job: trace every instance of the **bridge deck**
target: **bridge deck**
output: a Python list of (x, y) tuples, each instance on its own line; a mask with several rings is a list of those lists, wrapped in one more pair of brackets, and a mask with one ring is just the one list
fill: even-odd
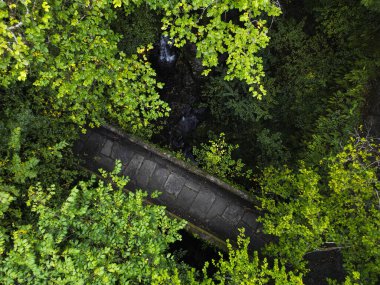
[(168, 154), (129, 135), (125, 134), (113, 127), (108, 126), (97, 129), (89, 130), (87, 134), (82, 137), (75, 147), (76, 151), (85, 159), (85, 167), (93, 172), (101, 168), (109, 171), (113, 169), (116, 159), (121, 160), (123, 167), (123, 174), (130, 177), (131, 181), (128, 186), (128, 190), (142, 189), (152, 193), (155, 189), (162, 193), (157, 199), (150, 199), (153, 203), (166, 206), (169, 212), (186, 220), (197, 227), (210, 236), (223, 240), (229, 239), (235, 241), (238, 234), (238, 229), (244, 227), (247, 236), (251, 237), (251, 246), (255, 249), (262, 247), (269, 237), (263, 235), (260, 231), (260, 225), (256, 220), (259, 214), (254, 208), (252, 201), (246, 194), (203, 172), (184, 162), (174, 158)]

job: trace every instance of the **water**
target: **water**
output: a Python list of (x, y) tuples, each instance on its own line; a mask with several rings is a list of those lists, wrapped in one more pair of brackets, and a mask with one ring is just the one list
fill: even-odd
[(160, 40), (159, 51), (159, 60), (161, 63), (168, 64), (174, 64), (177, 58), (177, 56), (175, 51), (173, 45), (169, 43), (169, 38), (165, 36), (162, 35)]
[(174, 148), (175, 149), (180, 149), (184, 147), (185, 140), (184, 139), (191, 134), (192, 131), (195, 130), (196, 126), (197, 126), (198, 120), (194, 115), (189, 115), (191, 116), (182, 116), (182, 117), (178, 123), (169, 131), (170, 135), (170, 146)]
[(203, 120), (206, 110), (197, 107), (200, 97), (200, 85), (201, 87), (200, 77), (194, 73), (192, 66), (195, 58), (196, 50), (191, 46), (187, 46), (179, 50), (171, 44), (170, 40), (167, 36), (161, 35), (160, 39), (155, 45), (155, 51), (151, 59), (152, 63), (157, 73), (157, 79), (165, 84), (163, 89), (159, 91), (161, 99), (167, 102), (171, 109), (170, 117), (166, 120), (164, 128), (160, 133), (155, 135), (152, 139), (153, 142), (163, 146), (169, 147), (173, 150), (182, 152), (186, 158), (194, 161), (194, 157), (192, 153), (193, 143), (193, 135)]

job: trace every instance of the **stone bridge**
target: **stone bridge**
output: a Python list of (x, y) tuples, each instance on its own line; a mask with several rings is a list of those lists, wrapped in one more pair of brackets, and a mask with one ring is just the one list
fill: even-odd
[(219, 246), (223, 246), (226, 239), (235, 241), (240, 228), (245, 228), (246, 236), (251, 237), (251, 249), (258, 249), (269, 241), (269, 237), (262, 234), (260, 230), (260, 225), (256, 220), (259, 214), (255, 209), (253, 200), (245, 193), (198, 169), (190, 164), (175, 158), (171, 155), (153, 146), (125, 133), (111, 126), (106, 126), (101, 128), (89, 130), (76, 144), (75, 150), (84, 160), (84, 167), (91, 171), (95, 172), (100, 168), (110, 171), (114, 168), (115, 160), (121, 160), (123, 166), (122, 172), (131, 179), (127, 190), (142, 189), (150, 193), (156, 190), (162, 193), (159, 197), (154, 199), (150, 198), (148, 202), (166, 206), (167, 211), (174, 216), (182, 218), (188, 221), (188, 230), (197, 234), (202, 238), (210, 241)]

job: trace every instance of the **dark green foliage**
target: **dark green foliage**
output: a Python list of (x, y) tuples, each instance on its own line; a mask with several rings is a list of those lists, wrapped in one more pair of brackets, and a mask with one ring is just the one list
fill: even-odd
[(378, 1), (374, 0), (362, 0), (361, 3), (369, 9), (373, 9), (372, 10), (380, 12), (380, 3)]
[(337, 153), (352, 131), (360, 122), (361, 112), (370, 81), (376, 80), (380, 62), (379, 29), (380, 25), (378, 13), (369, 10), (357, 1), (337, 1), (307, 1), (303, 4), (294, 2), (284, 6), (284, 17), (275, 20), (269, 33), (271, 40), (269, 46), (263, 55), (266, 74), (265, 87), (269, 95), (260, 102), (250, 99), (245, 83), (222, 81), (223, 72), (207, 82), (203, 92), (204, 105), (208, 106), (212, 115), (208, 128), (226, 133), (227, 138), (240, 145), (242, 155), (248, 164), (259, 166), (288, 164), (295, 165), (298, 159), (302, 159), (307, 163), (314, 164), (330, 153)]
[(244, 158), (244, 162), (257, 166), (263, 166), (273, 164), (280, 165), (290, 157), (282, 142), (282, 135), (279, 131), (274, 133), (266, 127), (266, 122), (270, 122), (277, 115), (272, 112), (276, 102), (274, 102), (272, 96), (266, 96), (259, 100), (251, 96), (248, 91), (246, 84), (237, 81), (227, 82), (223, 80), (223, 69), (220, 75), (214, 76), (208, 80), (202, 94), (203, 103), (200, 105), (210, 109), (211, 116), (206, 123), (207, 127), (217, 132), (224, 132), (227, 138), (233, 142), (239, 144), (239, 154)]
[(209, 108), (215, 120), (219, 120), (229, 124), (235, 124), (238, 122), (250, 123), (257, 122), (263, 119), (272, 118), (267, 107), (266, 102), (272, 100), (269, 98), (264, 98), (265, 103), (254, 98), (248, 93), (247, 85), (235, 80), (230, 82), (224, 81), (225, 71), (221, 70), (219, 75), (211, 77), (208, 81), (202, 93), (202, 97), (205, 102), (203, 104)]
[(111, 24), (114, 31), (122, 36), (122, 39), (118, 42), (119, 50), (124, 51), (128, 56), (136, 53), (138, 47), (145, 46), (158, 42), (161, 31), (160, 26), (160, 17), (153, 11), (149, 9), (147, 5), (142, 5), (132, 13), (129, 13), (120, 9), (117, 12), (117, 19)]
[[(265, 85), (269, 99), (259, 102), (248, 99), (245, 85), (239, 82), (225, 83), (218, 76), (209, 80), (203, 93), (204, 104), (209, 107), (211, 115), (208, 128), (220, 132), (225, 132), (228, 140), (241, 145), (239, 154), (245, 163), (264, 169), (264, 165), (272, 165), (263, 171), (260, 187), (264, 194), (262, 207), (269, 213), (262, 218), (266, 232), (279, 237), (279, 242), (268, 246), (268, 252), (297, 268), (305, 268), (304, 255), (331, 244), (340, 249), (344, 257), (345, 267), (349, 276), (345, 284), (377, 284), (380, 274), (378, 270), (380, 264), (378, 248), (379, 240), (379, 187), (376, 168), (369, 166), (377, 155), (364, 151), (363, 145), (371, 145), (370, 149), (377, 149), (376, 142), (366, 143), (360, 139), (355, 143), (351, 141), (342, 153), (342, 148), (361, 121), (365, 101), (372, 81), (377, 81), (380, 64), (380, 19), (374, 1), (346, 1), (331, 1), (307, 1), (303, 3), (295, 1), (288, 5), (284, 5), (284, 17), (275, 21), (270, 32), (271, 41), (264, 58), (266, 73)], [(284, 164), (289, 166), (277, 167)]]
[[(78, 162), (78, 159), (74, 158), (72, 152), (69, 147), (78, 136), (78, 131), (74, 125), (59, 119), (51, 118), (40, 115), (36, 115), (27, 107), (18, 106), (13, 109), (7, 109), (0, 113), (2, 120), (0, 123), (0, 138), (1, 146), (0, 150), (5, 161), (10, 161), (10, 156), (15, 155), (19, 156), (22, 160), (33, 157), (37, 159), (38, 163), (32, 164), (36, 174), (32, 177), (45, 182), (45, 186), (50, 185), (55, 183), (67, 185), (73, 182), (78, 173), (75, 170), (75, 166)], [(63, 164), (67, 167), (62, 168)]]
[(45, 187), (55, 184), (55, 192), (60, 195), (55, 200), (62, 199), (66, 191), (79, 176), (77, 167), (78, 159), (74, 158), (70, 149), (73, 139), (77, 137), (75, 129), (68, 124), (57, 119), (52, 119), (39, 115), (34, 115), (31, 110), (21, 106), (7, 109), (0, 113), (0, 197), (1, 202), (0, 225), (2, 233), (0, 243), (1, 251), (9, 245), (11, 232), (20, 225), (33, 221), (34, 217), (26, 208), (26, 190), (37, 182)]
[[(294, 104), (299, 111), (294, 124), (304, 138), (300, 141), (310, 141), (306, 145), (307, 149), (301, 154), (301, 158), (307, 157), (308, 162), (317, 163), (325, 155), (339, 150), (340, 146), (347, 138), (350, 132), (358, 125), (368, 83), (375, 78), (380, 61), (379, 49), (373, 47), (378, 46), (378, 41), (374, 40), (379, 36), (379, 19), (378, 15), (367, 10), (356, 1), (325, 1), (318, 5), (315, 3), (310, 12), (314, 13), (315, 29), (311, 36), (299, 29), (297, 34), (302, 34), (303, 42), (301, 48), (290, 51), (294, 54), (291, 64), (298, 69), (293, 72), (286, 72), (294, 76), (295, 80), (290, 80), (291, 85), (280, 76), (281, 84), (291, 88), (286, 97), (293, 95), (299, 104)], [(274, 56), (278, 58), (281, 54), (281, 46), (274, 36), (273, 45)], [(302, 80), (302, 74), (311, 75), (308, 86), (301, 85), (308, 82), (307, 77)], [(279, 41), (284, 42), (285, 34), (280, 34)], [(293, 108), (284, 102), (282, 106)], [(296, 52), (300, 50), (305, 50), (300, 55)], [(306, 117), (309, 121), (301, 121)], [(284, 71), (291, 71), (287, 67)], [(281, 90), (288, 90), (282, 86)], [(281, 66), (281, 62), (275, 62)], [(280, 50), (280, 54), (276, 54)]]

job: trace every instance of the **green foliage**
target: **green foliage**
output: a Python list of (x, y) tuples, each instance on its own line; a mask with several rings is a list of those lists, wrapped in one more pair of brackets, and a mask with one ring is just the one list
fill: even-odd
[(264, 171), (261, 186), (263, 197), (261, 200), (261, 209), (269, 212), (259, 219), (263, 223), (265, 233), (280, 237), (278, 243), (272, 243), (266, 249), (275, 256), (284, 258), (284, 260), (290, 263), (298, 269), (304, 269), (305, 264), (303, 258), (305, 254), (319, 248), (323, 244), (325, 233), (330, 225), (329, 220), (325, 213), (319, 188), (320, 176), (312, 170), (301, 166), (297, 173), (293, 173), (290, 169), (286, 168), (280, 171), (273, 168), (269, 168)]
[(326, 210), (329, 217), (332, 228), (329, 232), (329, 239), (335, 241), (337, 245), (343, 247), (342, 251), (345, 262), (345, 267), (348, 272), (360, 272), (360, 280), (367, 284), (377, 284), (380, 279), (380, 250), (378, 246), (380, 239), (380, 200), (379, 196), (380, 184), (377, 173), (377, 168), (380, 157), (379, 145), (364, 138), (352, 139), (345, 149), (329, 162), (329, 179), (328, 184), (329, 190), (329, 195), (326, 201)]
[(208, 172), (217, 176), (221, 178), (226, 178), (230, 180), (236, 177), (244, 177), (249, 178), (253, 172), (244, 170), (245, 165), (241, 159), (235, 160), (232, 157), (232, 152), (238, 148), (238, 145), (231, 145), (226, 142), (224, 133), (221, 133), (218, 138), (209, 141), (209, 144), (201, 144), (200, 148), (194, 147), (193, 152), (200, 167)]
[[(360, 274), (357, 272), (355, 272), (354, 271), (352, 279), (350, 276), (347, 276), (344, 282), (339, 284), (346, 285), (359, 285), (360, 283)], [(339, 283), (335, 280), (327, 279), (329, 285), (338, 285)]]
[(136, 53), (139, 47), (143, 46), (147, 46), (158, 41), (161, 32), (160, 27), (160, 20), (153, 10), (150, 10), (146, 4), (134, 9), (136, 10), (132, 13), (128, 13), (128, 11), (117, 9), (117, 17), (115, 21), (112, 25), (113, 30), (118, 34), (122, 35), (122, 39), (118, 42), (119, 50), (124, 52), (129, 56)]
[(380, 3), (378, 1), (374, 0), (361, 0), (361, 3), (365, 6), (370, 9), (373, 9), (375, 11), (380, 12)]
[(9, 245), (11, 233), (18, 225), (27, 223), (34, 219), (29, 211), (25, 211), (26, 193), (29, 186), (39, 181), (45, 186), (57, 183), (56, 192), (62, 194), (78, 175), (76, 167), (77, 160), (73, 158), (69, 145), (76, 136), (70, 124), (41, 116), (35, 115), (26, 107), (21, 106), (13, 107), (9, 104), (7, 109), (0, 111), (0, 197), (1, 203), (0, 216), (0, 249), (1, 253)]
[[(77, 131), (74, 127), (74, 125), (62, 120), (34, 114), (29, 107), (8, 105), (8, 108), (0, 112), (0, 147), (0, 157), (2, 159), (16, 163), (13, 167), (4, 169), (17, 171), (21, 176), (28, 169), (33, 169), (33, 175), (28, 178), (34, 178), (39, 181), (43, 181), (45, 186), (56, 183), (61, 184), (69, 184), (74, 180), (77, 173), (75, 170), (77, 161), (73, 156), (71, 149), (69, 147), (77, 137)], [(19, 159), (27, 161), (32, 160), (29, 162), (21, 163)], [(19, 183), (12, 179), (12, 183)], [(33, 166), (29, 164), (33, 161)], [(35, 160), (39, 161), (38, 165)], [(29, 180), (29, 183), (33, 180)]]
[(27, 80), (32, 98), (29, 99), (54, 117), (65, 117), (80, 125), (88, 123), (99, 125), (107, 115), (122, 125), (134, 130), (147, 126), (148, 122), (167, 114), (168, 106), (160, 100), (156, 90), (155, 73), (149, 63), (135, 55), (128, 57), (117, 48), (121, 37), (113, 32), (111, 25), (116, 16), (113, 6), (109, 1), (98, 1), (94, 6), (90, 2), (76, 1), (67, 2), (66, 1), (25, 1), (7, 5), (2, 1), (1, 9), (2, 21), (0, 52), (3, 59), (0, 69), (1, 85), (7, 87), (16, 82)]
[[(255, 167), (259, 168), (271, 165), (281, 165), (290, 159), (290, 154), (285, 144), (288, 138), (283, 134), (284, 130), (278, 127), (279, 123), (277, 120), (278, 116), (276, 108), (278, 104), (273, 96), (266, 96), (261, 100), (251, 97), (246, 83), (235, 80), (227, 82), (223, 80), (225, 71), (221, 68), (218, 73), (208, 78), (202, 91), (202, 100), (201, 107), (207, 107), (210, 111), (210, 116), (204, 124), (204, 128), (211, 129), (215, 132), (222, 132), (226, 134), (230, 140), (239, 145), (239, 150), (235, 151), (238, 157), (244, 157), (244, 161)], [(198, 131), (198, 136), (202, 136), (202, 131)], [(202, 137), (198, 140), (206, 140)]]
[[(210, 129), (223, 133), (217, 138), (195, 150), (200, 165), (211, 173), (227, 179), (251, 177), (241, 160), (231, 157), (239, 152), (236, 143), (241, 146), (240, 156), (249, 157), (251, 164), (264, 165), (304, 160), (298, 170), (268, 168), (261, 179), (263, 222), (266, 233), (278, 236), (278, 243), (269, 245), (267, 252), (298, 269), (305, 269), (304, 255), (332, 244), (341, 250), (348, 275), (345, 284), (378, 284), (380, 275), (379, 228), (379, 185), (376, 168), (379, 158), (378, 145), (363, 139), (352, 140), (342, 152), (341, 146), (358, 122), (369, 82), (377, 77), (380, 64), (378, 3), (370, 0), (305, 1), (284, 5), (284, 17), (274, 22), (270, 31), (265, 25), (270, 18), (279, 14), (279, 8), (270, 0), (250, 1), (123, 0), (101, 1), (26, 0), (22, 1), (0, 1), (0, 276), (4, 284), (97, 283), (186, 284), (301, 284), (301, 278), (285, 271), (277, 261), (271, 267), (255, 253), (252, 258), (247, 254), (248, 241), (240, 236), (237, 250), (229, 246), (229, 257), (214, 263), (218, 272), (212, 279), (179, 264), (166, 252), (168, 245), (179, 238), (178, 231), (184, 223), (167, 219), (163, 207), (143, 206), (144, 193), (126, 194), (121, 191), (127, 180), (111, 174), (106, 182), (92, 180), (76, 183), (79, 173), (69, 147), (76, 136), (76, 125), (93, 127), (109, 119), (129, 130), (150, 133), (150, 122), (168, 114), (168, 105), (159, 99), (157, 89), (163, 86), (155, 81), (155, 73), (147, 59), (147, 52), (159, 34), (158, 15), (162, 15), (162, 28), (179, 48), (187, 42), (195, 43), (207, 75), (226, 56), (225, 71), (217, 71), (207, 84), (202, 96), (213, 117)], [(270, 95), (259, 102), (251, 96), (261, 97), (267, 90)], [(263, 50), (268, 44), (269, 36), (273, 39), (264, 55)], [(235, 145), (227, 144), (223, 132)], [(268, 77), (264, 80), (264, 66)]]
[(202, 99), (205, 101), (204, 106), (209, 108), (211, 113), (216, 121), (222, 121), (226, 124), (236, 124), (236, 122), (248, 124), (253, 122), (257, 122), (263, 119), (271, 118), (271, 115), (266, 107), (271, 99), (266, 97), (260, 101), (250, 96), (247, 85), (237, 80), (229, 81), (224, 81), (225, 71), (221, 69), (221, 74), (209, 78), (202, 92)]
[(260, 151), (258, 158), (262, 165), (268, 165), (268, 161), (272, 165), (278, 165), (282, 162), (286, 162), (290, 158), (290, 154), (285, 147), (283, 143), (282, 137), (283, 137), (282, 133), (278, 132), (273, 133), (268, 129), (264, 128), (257, 134), (257, 144)]
[(167, 253), (168, 245), (181, 238), (178, 231), (184, 227), (185, 222), (168, 218), (164, 207), (143, 204), (147, 194), (141, 191), (125, 193), (124, 188), (129, 180), (117, 175), (121, 168), (121, 163), (117, 162), (114, 170), (111, 174), (101, 171), (104, 180), (98, 180), (93, 177), (89, 180), (79, 182), (69, 191), (64, 199), (56, 199), (56, 186), (42, 187), (40, 183), (29, 187), (26, 204), (28, 209), (34, 216), (34, 221), (16, 223), (9, 236), (10, 242), (0, 253), (0, 278), (3, 284), (21, 283), (26, 284), (65, 284), (69, 283), (80, 284), (138, 284), (252, 284), (253, 281), (268, 284), (302, 284), (301, 276), (286, 272), (284, 267), (280, 267), (276, 260), (272, 269), (264, 258), (261, 262), (256, 252), (252, 260), (248, 252), (248, 240), (242, 234), (238, 240), (238, 249), (234, 250), (229, 242), (229, 260), (213, 261), (218, 271), (212, 279), (208, 277), (205, 267), (202, 278), (195, 270), (176, 262), (173, 255)]
[(0, 149), (0, 254), (3, 253), (9, 241), (9, 237), (8, 233), (9, 229), (13, 227), (17, 221), (21, 219), (21, 211), (20, 207), (11, 207), (12, 203), (15, 203), (22, 193), (20, 188), (25, 186), (27, 180), (37, 177), (36, 165), (40, 162), (35, 156), (29, 157), (22, 160), (20, 156), (20, 151), (21, 143), (20, 145), (21, 128), (19, 127), (11, 130), (9, 139), (5, 149)]
[[(294, 158), (303, 160), (310, 165), (315, 165), (325, 156), (339, 152), (340, 147), (348, 138), (350, 132), (360, 123), (360, 113), (368, 87), (369, 82), (377, 76), (380, 56), (378, 42), (374, 39), (379, 37), (379, 18), (377, 14), (369, 11), (357, 1), (307, 1), (307, 5), (293, 5), (289, 12), (291, 16), (277, 23), (271, 34), (267, 74), (271, 77), (266, 86), (277, 105), (270, 111), (273, 116), (273, 123), (269, 129), (275, 128), (283, 133), (284, 143), (287, 148), (291, 150)], [(305, 10), (300, 13), (301, 8)]]
[[(266, 87), (273, 98), (274, 104), (270, 109), (273, 119), (269, 121), (266, 128), (274, 133), (280, 132), (283, 139), (282, 144), (290, 150), (294, 159), (315, 155), (317, 159), (312, 162), (318, 162), (323, 156), (331, 150), (330, 145), (339, 146), (340, 138), (344, 138), (343, 131), (340, 126), (349, 126), (350, 121), (337, 118), (338, 126), (330, 122), (331, 118), (327, 121), (325, 127), (316, 128), (317, 121), (326, 118), (326, 112), (330, 111), (336, 119), (336, 109), (340, 110), (344, 106), (329, 101), (336, 85), (334, 78), (340, 77), (341, 69), (348, 66), (342, 66), (343, 60), (339, 54), (335, 53), (323, 34), (308, 35), (305, 31), (305, 20), (298, 22), (291, 18), (280, 22), (276, 26), (277, 30), (273, 33), (270, 47), (271, 55), (268, 59), (270, 81), (268, 78)], [(316, 132), (323, 137), (318, 145), (323, 153), (319, 153), (317, 149), (312, 151), (305, 146), (305, 141), (316, 141), (311, 139)], [(339, 133), (339, 137), (334, 140), (331, 136), (332, 131)], [(347, 100), (347, 105), (351, 107), (352, 101)]]
[(344, 265), (347, 271), (355, 280), (359, 274), (361, 284), (377, 284), (379, 277), (380, 252), (378, 248), (380, 233), (380, 218), (379, 189), (380, 185), (374, 163), (377, 165), (380, 157), (377, 144), (362, 138), (356, 140), (352, 139), (342, 152), (321, 162), (322, 173), (327, 168), (327, 176), (321, 177), (317, 170), (308, 168), (301, 164), (300, 168), (296, 173), (287, 168), (281, 170), (267, 169), (264, 173), (261, 185), (263, 193), (261, 209), (268, 211), (261, 219), (266, 233), (278, 236), (279, 242), (268, 246), (267, 251), (276, 256), (283, 258), (298, 268), (302, 268), (305, 264), (303, 258), (305, 254), (321, 248), (328, 242), (334, 242), (336, 247), (340, 248), (344, 258)]
[(239, 284), (243, 285), (258, 284), (274, 284), (278, 285), (303, 284), (302, 275), (296, 275), (291, 272), (287, 273), (285, 267), (279, 265), (278, 260), (275, 260), (273, 266), (269, 266), (266, 258), (260, 260), (256, 251), (252, 257), (248, 252), (249, 239), (245, 238), (243, 233), (241, 233), (238, 238), (237, 243), (237, 249), (234, 249), (230, 243), (227, 243), (228, 249), (228, 259), (225, 261), (222, 255), (218, 262), (213, 261), (214, 265), (217, 269), (217, 271), (214, 277), (217, 282), (222, 285), (227, 284)]
[(37, 224), (21, 225), (12, 234), (13, 248), (1, 256), (0, 277), (3, 284), (21, 283), (26, 284), (46, 284), (53, 280), (59, 284), (73, 283), (78, 284), (90, 283), (95, 284), (114, 284), (118, 282), (126, 283), (165, 284), (173, 273), (174, 260), (171, 256), (163, 254), (169, 244), (180, 238), (177, 231), (184, 227), (184, 222), (170, 219), (166, 216), (165, 209), (159, 206), (143, 206), (143, 200), (147, 195), (140, 191), (126, 194), (123, 189), (128, 180), (115, 174), (121, 170), (121, 164), (117, 163), (114, 173), (109, 174), (103, 173), (103, 179), (111, 179), (107, 183), (100, 181), (96, 182), (94, 178), (86, 182), (80, 182), (72, 189), (63, 204), (54, 203), (55, 186), (45, 189), (38, 185), (29, 189), (27, 203), (32, 211), (38, 216)]
[[(261, 56), (260, 58), (257, 53), (268, 44), (269, 39), (267, 35), (266, 21), (262, 15), (277, 16), (280, 14), (280, 9), (268, 0), (264, 0), (256, 1), (252, 4), (249, 0), (237, 1), (224, 1), (221, 3), (214, 3), (214, 1), (190, 1), (182, 0), (175, 4), (171, 10), (167, 10), (163, 22), (163, 30), (169, 29), (168, 33), (170, 37), (175, 39), (175, 45), (179, 47), (183, 46), (187, 42), (191, 42), (197, 44), (197, 57), (202, 59), (202, 63), (207, 69), (203, 73), (207, 75), (210, 71), (209, 68), (217, 66), (218, 62), (218, 55), (225, 53), (229, 53), (226, 62), (228, 68), (225, 80), (231, 80), (235, 78), (245, 82), (250, 86), (249, 91), (256, 97), (260, 97), (266, 92), (261, 84), (261, 79), (264, 75)], [(236, 23), (227, 18), (227, 14), (234, 10), (239, 10), (239, 19)], [(190, 13), (193, 11), (200, 11), (200, 13)]]
[(271, 40), (263, 56), (266, 75), (263, 81), (268, 94), (259, 102), (247, 96), (247, 85), (236, 80), (229, 82), (223, 82), (224, 72), (220, 72), (206, 82), (202, 93), (203, 105), (210, 109), (211, 117), (204, 128), (219, 132), (223, 132), (236, 144), (240, 146), (239, 157), (244, 157), (246, 163), (259, 167), (287, 165), (295, 166), (298, 160), (304, 160), (307, 165), (312, 166), (318, 164), (323, 157), (338, 153), (342, 144), (348, 139), (350, 133), (360, 122), (366, 94), (372, 81), (376, 80), (380, 63), (379, 32), (378, 28), (380, 24), (378, 14), (365, 8), (359, 1), (314, 1), (310, 0), (283, 5), (284, 17), (275, 20), (268, 34)]
[(9, 171), (9, 175), (1, 175), (9, 177), (5, 180), (9, 180), (15, 183), (25, 183), (25, 180), (29, 178), (35, 178), (37, 174), (35, 168), (39, 161), (37, 158), (33, 157), (29, 158), (25, 161), (21, 161), (20, 154), (19, 155), (21, 145), (20, 142), (21, 128), (19, 127), (12, 130), (10, 136), (8, 146), (8, 153), (5, 157), (1, 163), (4, 168)]
[[(259, 1), (251, 8), (246, 1), (223, 3), (202, 2), (197, 1), (189, 4), (184, 1), (169, 2), (165, 1), (97, 1), (95, 5), (88, 1), (36, 0), (11, 3), (0, 1), (0, 55), (2, 59), (0, 66), (0, 86), (9, 88), (22, 81), (27, 82), (28, 98), (36, 107), (43, 110), (53, 117), (65, 117), (82, 126), (88, 123), (92, 126), (102, 124), (105, 118), (111, 119), (131, 131), (146, 128), (152, 120), (168, 115), (168, 105), (160, 99), (156, 89), (162, 86), (155, 81), (155, 73), (145, 55), (146, 47), (140, 50), (141, 57), (131, 53), (138, 46), (147, 44), (153, 40), (156, 28), (153, 20), (149, 20), (149, 14), (142, 11), (159, 10), (164, 14), (163, 27), (175, 39), (178, 46), (183, 46), (186, 40), (197, 43), (198, 55), (202, 57), (205, 66), (212, 67), (218, 64), (217, 55), (227, 52), (231, 55), (227, 62), (229, 69), (226, 79), (240, 78), (250, 85), (257, 85), (263, 94), (260, 79), (263, 75), (261, 60), (256, 53), (267, 44), (268, 38), (266, 34), (265, 21), (257, 17), (267, 14), (271, 16), (279, 14), (279, 9), (268, 0)], [(222, 15), (233, 9), (239, 9), (241, 13), (239, 25), (222, 20)], [(151, 32), (146, 34), (142, 26)], [(127, 33), (124, 37), (116, 32)], [(252, 89), (253, 94), (260, 95)], [(126, 29), (121, 27), (128, 25)]]

